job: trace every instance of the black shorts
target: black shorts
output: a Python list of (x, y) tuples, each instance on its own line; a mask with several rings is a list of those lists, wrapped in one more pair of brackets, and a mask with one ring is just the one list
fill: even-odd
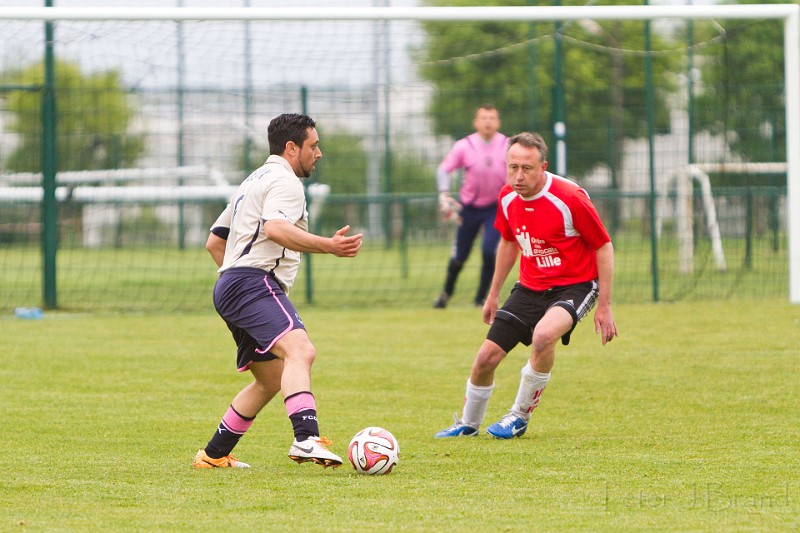
[(520, 342), (527, 346), (531, 346), (533, 330), (547, 311), (554, 306), (562, 307), (570, 313), (573, 319), (573, 324), (569, 331), (562, 336), (563, 345), (569, 345), (571, 334), (578, 322), (585, 317), (594, 306), (598, 295), (598, 285), (597, 280), (554, 288), (543, 291), (534, 291), (524, 287), (517, 281), (508, 299), (498, 311), (487, 335), (487, 339), (497, 343), (507, 354)]
[(264, 271), (256, 268), (241, 267), (225, 271), (216, 282), (214, 290), (214, 302), (216, 310), (225, 321), (237, 345), (237, 369), (241, 372), (247, 370), (252, 362), (268, 361), (277, 358), (270, 350), (283, 336), (295, 329), (306, 329), (295, 308), (277, 281)]

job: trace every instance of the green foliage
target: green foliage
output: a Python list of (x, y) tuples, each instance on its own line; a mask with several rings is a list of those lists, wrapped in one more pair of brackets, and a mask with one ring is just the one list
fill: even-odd
[[(327, 132), (324, 127), (318, 127), (320, 138), (320, 146), (323, 156), (319, 161), (308, 183), (320, 182), (330, 185), (333, 193), (338, 194), (362, 194), (366, 192), (367, 159), (368, 155), (362, 145), (362, 137), (341, 131)], [(257, 166), (262, 165), (269, 155), (269, 148), (266, 137), (263, 142), (252, 143), (243, 143), (238, 150), (241, 155), (239, 166), (245, 173), (249, 173)], [(249, 157), (243, 156), (248, 146), (250, 150)], [(249, 162), (250, 168), (245, 167)]]
[[(342, 195), (367, 194), (368, 164), (369, 158), (375, 156), (368, 152), (368, 142), (362, 136), (342, 131), (328, 131), (322, 126), (318, 128), (320, 135), (320, 145), (323, 155), (308, 183), (320, 182), (330, 186), (332, 194)], [(427, 163), (416, 157), (413, 150), (407, 151), (400, 147), (393, 147), (391, 158), (390, 177), (387, 174), (383, 159), (376, 168), (379, 192), (407, 193), (412, 192), (431, 192), (434, 188), (434, 169)], [(244, 169), (244, 161), (250, 161), (254, 165), (261, 165), (266, 158), (269, 151), (265, 140), (263, 144), (250, 144), (250, 158), (240, 157), (240, 168), (248, 172), (253, 169)], [(244, 144), (239, 149), (239, 153), (244, 154)]]
[[(781, 300), (726, 306), (722, 315), (718, 303), (616, 306), (620, 337), (602, 348), (589, 319), (577, 327), (569, 347), (558, 346), (553, 377), (524, 437), (504, 442), (486, 436), (442, 441), (432, 437), (460, 407), (470, 363), (487, 330), (474, 308), (433, 309), (341, 308), (323, 310), (299, 307), (318, 353), (312, 372), (322, 432), (333, 440), (332, 450), (343, 456), (351, 436), (368, 425), (386, 426), (400, 441), (400, 463), (389, 476), (359, 476), (347, 464), (335, 470), (293, 463), (286, 455), (293, 435), (279, 396), (266, 407), (234, 451), (253, 468), (195, 471), (188, 467), (197, 449), (205, 445), (234, 395), (252, 379), (235, 371), (233, 343), (223, 321), (210, 309), (202, 314), (50, 314), (36, 322), (0, 317), (0, 402), (7, 453), (0, 493), (0, 528), (4, 531), (279, 531), (321, 529), (328, 531), (695, 531), (796, 531), (800, 525), (797, 382), (800, 309)], [(486, 420), (499, 419), (511, 404), (528, 350), (518, 346), (499, 367)]]
[(720, 24), (726, 28), (719, 45), (707, 48), (700, 64), (701, 78), (696, 97), (696, 128), (726, 135), (731, 150), (749, 161), (761, 162), (784, 161), (786, 157), (785, 145), (786, 135), (785, 128), (783, 22), (774, 20), (746, 21), (735, 20), (712, 23), (696, 23), (698, 40), (719, 35)]
[(396, 193), (417, 193), (430, 192), (435, 190), (435, 169), (428, 163), (422, 160), (413, 153), (409, 156), (405, 156), (403, 150), (396, 150), (392, 153), (391, 176), (391, 192)]
[[(436, 133), (460, 137), (470, 132), (475, 107), (485, 102), (493, 103), (500, 110), (503, 123), (502, 130), (510, 134), (525, 130), (539, 131), (547, 139), (551, 137), (555, 70), (555, 23), (499, 22), (462, 23), (424, 22), (423, 27), (429, 38), (419, 57), (421, 77), (435, 83), (437, 90), (430, 108)], [(596, 23), (569, 22), (563, 25), (563, 79), (565, 91), (569, 173), (578, 176), (599, 164), (613, 166), (621, 161), (622, 139), (643, 136), (646, 132), (644, 54), (625, 53), (625, 49), (644, 51), (644, 23), (611, 21)], [(674, 76), (679, 67), (678, 58), (667, 53), (653, 56), (655, 84), (659, 89), (655, 95), (656, 128), (664, 132), (669, 126), (669, 109), (667, 98), (674, 88)], [(449, 1), (429, 0), (428, 5), (531, 5), (525, 1)], [(652, 50), (672, 48), (667, 38), (652, 32)], [(599, 4), (628, 4), (620, 0)], [(583, 1), (564, 4), (583, 5)]]
[(316, 181), (324, 183), (331, 187), (331, 192), (335, 194), (362, 194), (366, 192), (368, 154), (364, 147), (362, 137), (342, 131), (327, 132), (324, 127), (319, 127), (320, 147), (323, 153), (323, 157), (318, 163), (312, 178)]
[[(133, 166), (144, 150), (144, 136), (130, 133), (130, 126), (135, 114), (135, 109), (130, 96), (124, 90), (119, 72), (113, 70), (89, 74), (81, 73), (79, 65), (66, 61), (59, 61), (55, 64), (57, 128), (57, 168), (61, 171), (123, 168)], [(21, 137), (19, 147), (10, 155), (4, 166), (7, 171), (36, 171), (40, 169), (42, 135), (41, 112), (41, 96), (39, 91), (9, 91), (8, 96), (8, 109), (15, 116), (8, 129)], [(2, 79), (11, 84), (42, 86), (45, 73), (41, 62), (22, 69), (3, 74)]]

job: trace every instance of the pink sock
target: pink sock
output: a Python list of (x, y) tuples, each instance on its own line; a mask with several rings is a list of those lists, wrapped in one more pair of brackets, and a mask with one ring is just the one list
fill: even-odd
[(288, 416), (291, 416), (301, 411), (310, 409), (312, 410), (316, 410), (315, 399), (312, 393), (305, 391), (289, 395), (284, 401)]
[(254, 419), (249, 417), (249, 419), (244, 417), (234, 410), (232, 406), (230, 406), (222, 419), (222, 423), (231, 432), (241, 435), (245, 433), (253, 423)]

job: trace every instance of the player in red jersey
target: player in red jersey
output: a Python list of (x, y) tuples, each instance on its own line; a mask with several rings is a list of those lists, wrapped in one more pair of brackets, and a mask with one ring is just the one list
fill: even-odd
[[(437, 433), (436, 437), (477, 436), (494, 386), (494, 372), (507, 353), (520, 342), (532, 348), (530, 358), (523, 368), (516, 399), (508, 414), (486, 429), (489, 434), (502, 440), (525, 434), (531, 413), (538, 405), (541, 395), (549, 380), (555, 357), (555, 346), (559, 339), (567, 346), (574, 327), (596, 304), (595, 329), (604, 345), (618, 335), (611, 308), (614, 256), (613, 245), (587, 193), (575, 183), (547, 171), (547, 147), (540, 135), (525, 132), (510, 138), (507, 156), (507, 185), (501, 190), (495, 224), (501, 235), (493, 279), (483, 310), (483, 319), (491, 327), (475, 358), (467, 385), (462, 414), (452, 426)], [(500, 291), (521, 252), (520, 277), (502, 308), (498, 309)]]

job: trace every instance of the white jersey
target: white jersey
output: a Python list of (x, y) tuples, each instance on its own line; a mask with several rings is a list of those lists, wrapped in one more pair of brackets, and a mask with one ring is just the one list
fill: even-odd
[(263, 228), (264, 221), (275, 220), (286, 220), (304, 231), (308, 231), (308, 216), (304, 188), (300, 178), (296, 176), (290, 164), (280, 156), (270, 155), (265, 164), (250, 174), (240, 185), (227, 206), (211, 228), (230, 228), (223, 263), (218, 272), (238, 267), (249, 267), (261, 269), (273, 275), (287, 294), (294, 282), (299, 266), (302, 253), (284, 247), (266, 238)]

